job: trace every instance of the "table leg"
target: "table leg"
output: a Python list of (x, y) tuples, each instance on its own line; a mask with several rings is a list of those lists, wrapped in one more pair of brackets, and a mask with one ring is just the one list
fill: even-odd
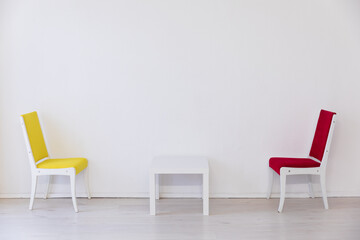
[(155, 201), (156, 193), (155, 195), (156, 189), (155, 190), (156, 182), (156, 174), (154, 173), (150, 173), (149, 182), (149, 195), (150, 201), (150, 215), (156, 215), (156, 206)]
[(156, 174), (156, 191), (155, 189), (156, 193), (155, 191), (156, 195), (156, 199), (159, 200), (160, 198), (160, 174)]
[(209, 215), (209, 174), (210, 173), (206, 172), (204, 173), (203, 174), (203, 214), (205, 215)]

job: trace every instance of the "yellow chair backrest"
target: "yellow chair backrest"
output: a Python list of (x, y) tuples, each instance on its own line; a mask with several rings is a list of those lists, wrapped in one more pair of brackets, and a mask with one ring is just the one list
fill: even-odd
[(22, 116), (25, 124), (26, 130), (30, 144), (31, 149), (35, 162), (35, 163), (44, 158), (48, 157), (48, 153), (45, 142), (43, 134), (41, 128), (37, 112), (30, 112), (32, 113), (23, 114)]

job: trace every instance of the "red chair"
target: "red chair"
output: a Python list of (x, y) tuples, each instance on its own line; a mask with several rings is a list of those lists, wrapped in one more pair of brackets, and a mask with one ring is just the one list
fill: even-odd
[(282, 212), (285, 198), (286, 175), (297, 175), (304, 174), (308, 175), (308, 180), (310, 196), (314, 197), (312, 189), (311, 180), (310, 175), (319, 175), (323, 200), (325, 209), (328, 209), (328, 206), (326, 190), (326, 166), (332, 137), (336, 120), (336, 113), (324, 110), (321, 109), (316, 129), (309, 155), (307, 158), (296, 158), (274, 157), (269, 159), (270, 175), (270, 179), (267, 197), (268, 200), (271, 194), (273, 182), (273, 177), (276, 173), (280, 175), (280, 200), (278, 212)]

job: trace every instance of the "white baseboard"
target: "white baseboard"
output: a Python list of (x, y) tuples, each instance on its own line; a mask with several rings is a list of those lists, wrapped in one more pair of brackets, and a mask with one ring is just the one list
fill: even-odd
[[(106, 193), (96, 192), (91, 194), (92, 197), (107, 198), (148, 198), (149, 196), (148, 192), (138, 193)], [(265, 198), (267, 193), (244, 193), (240, 194), (226, 193), (212, 193), (209, 198)], [(196, 193), (187, 192), (181, 193), (165, 192), (160, 194), (160, 197), (165, 198), (201, 198), (201, 193), (196, 192)], [(328, 197), (360, 197), (360, 192), (328, 192)], [(0, 198), (29, 198), (30, 193), (0, 193)], [(299, 193), (286, 193), (286, 198), (307, 198), (310, 196), (306, 193), (303, 192)], [(70, 193), (50, 193), (48, 198), (64, 198), (71, 197)], [(87, 194), (84, 192), (77, 193), (77, 197), (87, 197)], [(278, 193), (273, 193), (270, 198), (279, 198), (280, 194)], [(314, 197), (320, 197), (322, 196), (320, 192), (316, 192)], [(43, 194), (37, 194), (35, 198), (43, 198)]]

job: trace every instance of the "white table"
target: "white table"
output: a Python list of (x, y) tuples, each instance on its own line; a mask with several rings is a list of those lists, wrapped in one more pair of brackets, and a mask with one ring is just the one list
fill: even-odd
[(156, 204), (155, 199), (159, 199), (159, 180), (158, 178), (159, 174), (202, 174), (203, 178), (203, 215), (209, 215), (209, 168), (208, 159), (204, 157), (171, 157), (161, 156), (154, 158), (150, 170), (150, 215), (156, 215)]

